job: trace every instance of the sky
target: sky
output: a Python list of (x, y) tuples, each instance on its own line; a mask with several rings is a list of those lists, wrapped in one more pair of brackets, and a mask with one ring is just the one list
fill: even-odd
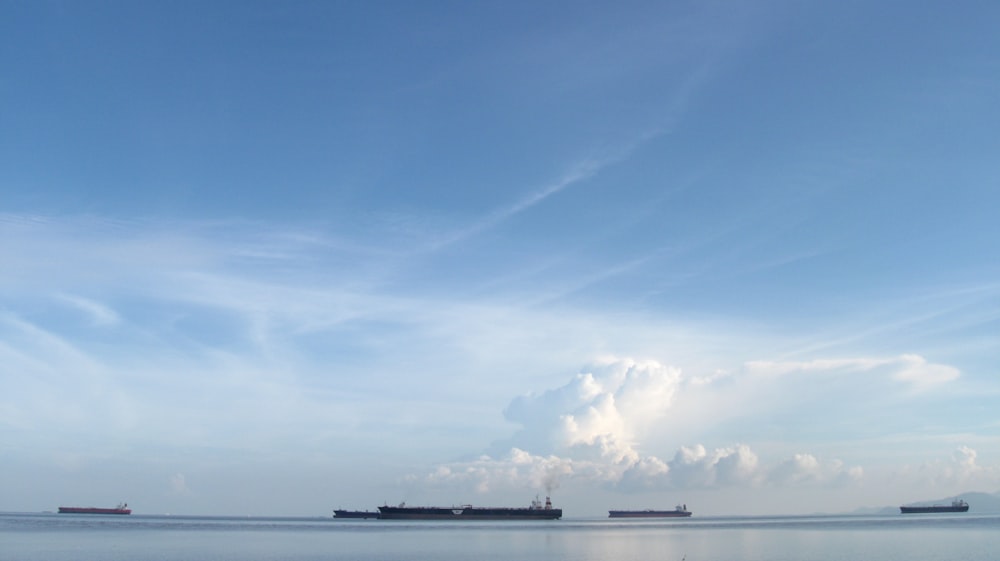
[(371, 509), (383, 504), (521, 506), (548, 494), (567, 517), (606, 516), (607, 509), (689, 507), (696, 516), (835, 513), (1000, 489), (1000, 105), (1000, 3), (878, 1), (392, 2), (175, 2), (0, 0), (0, 456), (0, 511), (52, 511), (58, 506), (110, 506), (125, 501), (139, 514), (329, 516), (334, 508)]

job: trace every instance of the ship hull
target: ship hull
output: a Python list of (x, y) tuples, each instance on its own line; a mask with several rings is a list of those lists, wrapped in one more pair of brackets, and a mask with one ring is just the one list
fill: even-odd
[(561, 519), (563, 509), (500, 508), (468, 507), (392, 507), (384, 506), (379, 508), (379, 518), (383, 520), (456, 520), (465, 521), (530, 520), (552, 520)]
[(131, 514), (131, 509), (123, 508), (106, 508), (84, 507), (59, 507), (57, 512), (65, 514), (88, 514), (111, 515), (127, 515)]
[(684, 518), (689, 517), (693, 514), (688, 511), (679, 511), (675, 510), (667, 511), (645, 510), (639, 511), (619, 511), (613, 510), (609, 512), (609, 518)]
[(970, 509), (968, 505), (964, 505), (962, 506), (901, 506), (900, 510), (902, 514), (937, 513), (953, 513), (966, 512)]

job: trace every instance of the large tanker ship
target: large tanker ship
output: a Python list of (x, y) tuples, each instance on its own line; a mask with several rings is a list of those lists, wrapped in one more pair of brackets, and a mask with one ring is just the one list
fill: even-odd
[(677, 505), (674, 510), (609, 510), (609, 518), (671, 518), (690, 517), (693, 513), (688, 511), (685, 505)]
[(66, 507), (62, 506), (58, 507), (58, 512), (66, 514), (97, 514), (120, 515), (129, 515), (132, 511), (128, 507), (127, 503), (120, 503), (117, 507), (113, 508), (85, 507)]
[(952, 501), (951, 505), (912, 506), (901, 506), (900, 510), (902, 514), (925, 513), (942, 513), (965, 512), (969, 511), (969, 505), (963, 500), (958, 500)]
[(489, 507), (479, 507), (468, 505), (449, 507), (436, 507), (406, 506), (404, 502), (398, 506), (379, 506), (379, 518), (383, 520), (392, 519), (425, 520), (462, 520), (466, 521), (479, 520), (549, 520), (560, 519), (562, 515), (562, 509), (553, 508), (549, 496), (543, 503), (536, 498), (532, 501), (529, 507), (521, 508)]

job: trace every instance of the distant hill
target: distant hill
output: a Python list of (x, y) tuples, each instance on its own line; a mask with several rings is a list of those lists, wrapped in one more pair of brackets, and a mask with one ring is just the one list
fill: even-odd
[[(954, 500), (963, 499), (970, 505), (969, 514), (989, 514), (1000, 513), (1000, 492), (995, 493), (975, 492), (969, 492), (933, 500), (925, 500), (903, 503), (908, 506), (948, 505)], [(879, 514), (899, 514), (899, 505), (893, 506), (860, 508), (852, 512), (852, 514), (866, 515)]]

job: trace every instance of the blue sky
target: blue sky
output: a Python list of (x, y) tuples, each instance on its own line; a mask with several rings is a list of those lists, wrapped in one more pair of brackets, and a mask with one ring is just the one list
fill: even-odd
[(853, 2), (545, 2), (22, 2), (0, 1), (0, 406), (0, 479), (0, 511), (50, 511), (60, 504), (131, 504), (141, 513), (317, 515), (390, 503), (521, 505), (548, 491), (569, 516), (599, 516), (609, 508), (672, 506), (681, 501), (700, 514), (830, 513), (1000, 488), (1000, 266), (996, 209), (1000, 208), (999, 8), (991, 3)]

